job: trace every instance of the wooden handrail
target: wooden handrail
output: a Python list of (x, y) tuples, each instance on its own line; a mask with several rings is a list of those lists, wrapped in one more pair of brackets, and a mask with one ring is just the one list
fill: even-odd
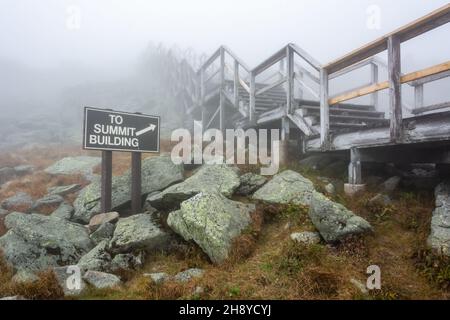
[[(356, 98), (364, 96), (369, 94), (389, 88), (389, 81), (383, 82), (361, 88), (329, 99), (329, 105), (332, 105), (350, 100)], [(429, 77), (433, 75), (444, 73), (450, 70), (450, 61), (434, 66), (418, 71), (407, 74), (402, 76), (400, 81), (402, 84), (411, 82), (416, 81), (420, 79)]]
[(400, 42), (404, 42), (443, 25), (450, 22), (450, 3), (425, 16), (414, 21), (368, 44), (351, 52), (348, 54), (324, 66), (330, 75), (331, 74), (343, 69), (358, 62), (368, 58), (386, 50), (387, 50), (387, 42), (390, 37), (398, 37)]

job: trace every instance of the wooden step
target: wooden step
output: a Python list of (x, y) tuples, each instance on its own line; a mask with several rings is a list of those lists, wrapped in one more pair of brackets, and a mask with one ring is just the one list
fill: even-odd
[[(376, 111), (374, 106), (370, 105), (365, 105), (353, 104), (341, 103), (343, 104), (338, 104), (331, 106), (330, 105), (330, 110), (333, 109), (344, 109), (359, 110), (372, 111)], [(320, 102), (319, 101), (307, 100), (296, 100), (298, 106), (306, 105), (311, 106), (320, 106)]]
[[(330, 108), (330, 113), (331, 115), (338, 114), (343, 114), (347, 113), (350, 115), (357, 115), (369, 117), (379, 118), (383, 118), (385, 114), (382, 112), (366, 110), (358, 110), (343, 108)], [(315, 114), (320, 113), (320, 107), (318, 106), (311, 106), (303, 105), (298, 108), (304, 110), (305, 110), (307, 115), (308, 114), (310, 113)]]

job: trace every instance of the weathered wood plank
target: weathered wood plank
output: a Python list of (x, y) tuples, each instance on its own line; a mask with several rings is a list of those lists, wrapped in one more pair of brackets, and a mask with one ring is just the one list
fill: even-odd
[(250, 81), (249, 100), (249, 113), (248, 111), (249, 116), (249, 120), (252, 125), (256, 122), (256, 116), (255, 112), (256, 108), (256, 89), (255, 74), (251, 71), (250, 77)]
[(406, 83), (414, 81), (419, 79), (426, 78), (430, 76), (442, 73), (448, 71), (450, 71), (450, 61), (448, 61), (441, 64), (436, 65), (422, 70), (413, 72), (405, 75), (401, 77), (401, 81), (402, 83)]
[(449, 77), (450, 77), (450, 69), (449, 71), (445, 71), (437, 74), (430, 75), (421, 79), (416, 80), (411, 82), (410, 84), (413, 86), (419, 86), (428, 83), (432, 82)]
[(225, 98), (224, 94), (225, 86), (225, 51), (223, 47), (222, 47), (220, 51), (220, 107), (219, 124), (219, 128), (222, 132), (223, 134), (225, 131)]
[(415, 114), (419, 114), (432, 111), (448, 108), (450, 108), (450, 102), (445, 102), (443, 103), (435, 104), (423, 107), (418, 108), (413, 110), (412, 113)]
[(288, 114), (292, 113), (294, 98), (294, 64), (294, 53), (291, 47), (287, 45), (286, 49), (287, 63), (286, 90), (286, 114)]
[(418, 19), (390, 33), (339, 58), (324, 66), (327, 71), (332, 74), (340, 70), (379, 53), (386, 50), (388, 45), (388, 39), (392, 36), (397, 36), (400, 42), (404, 42), (443, 25), (450, 21), (450, 3), (425, 16)]
[(287, 81), (287, 78), (283, 78), (269, 85), (268, 85), (261, 89), (256, 92), (256, 96), (257, 96), (261, 95), (270, 90), (283, 84)]
[(324, 150), (328, 150), (330, 147), (330, 133), (329, 110), (329, 102), (328, 104), (329, 84), (328, 73), (325, 69), (321, 69), (320, 74), (321, 85), (320, 94), (320, 108), (321, 106), (320, 115), (320, 134), (321, 148)]

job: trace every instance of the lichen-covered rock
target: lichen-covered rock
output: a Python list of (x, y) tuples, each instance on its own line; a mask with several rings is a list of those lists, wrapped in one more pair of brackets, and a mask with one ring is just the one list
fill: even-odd
[(172, 186), (159, 193), (148, 196), (147, 201), (154, 207), (158, 209), (172, 209), (177, 207), (182, 202), (201, 192), (212, 192), (216, 191), (227, 197), (230, 197), (240, 185), (240, 181), (237, 168), (224, 165), (204, 165), (193, 175), (181, 183)]
[[(145, 195), (162, 190), (173, 184), (183, 180), (183, 165), (174, 165), (169, 156), (165, 156), (148, 158), (142, 161), (142, 194)], [(93, 215), (100, 213), (100, 180), (96, 179), (89, 185), (81, 191), (74, 203), (75, 210), (74, 220), (87, 224)], [(131, 181), (131, 172), (129, 169), (124, 175), (113, 178), (112, 187), (112, 206), (113, 210), (131, 201), (131, 193), (130, 189)]]
[(170, 279), (170, 276), (166, 273), (161, 272), (159, 273), (147, 273), (142, 276), (147, 277), (148, 277), (156, 284), (161, 284)]
[(33, 202), (33, 201), (32, 197), (28, 194), (24, 192), (19, 192), (14, 195), (4, 200), (1, 205), (2, 208), (10, 211), (14, 210), (27, 211), (32, 206)]
[(111, 238), (110, 249), (116, 253), (126, 253), (133, 252), (137, 250), (150, 251), (165, 248), (168, 244), (170, 237), (167, 233), (160, 228), (152, 215), (146, 214), (140, 214), (128, 217), (119, 219), (112, 240)]
[(435, 192), (435, 196), (436, 198), (435, 203), (436, 207), (433, 212), (431, 224), (431, 232), (428, 241), (429, 246), (440, 254), (450, 256), (450, 182), (448, 181), (440, 184), (436, 187)]
[(319, 233), (315, 232), (301, 232), (299, 233), (294, 233), (290, 235), (291, 240), (296, 241), (294, 242), (301, 243), (307, 245), (318, 244), (321, 242), (321, 238)]
[(74, 193), (80, 190), (81, 188), (82, 187), (78, 184), (74, 184), (65, 186), (60, 186), (52, 187), (48, 188), (48, 191), (49, 195), (56, 195), (63, 196)]
[(101, 271), (109, 271), (112, 258), (108, 250), (109, 241), (105, 240), (101, 242), (94, 248), (80, 259), (77, 265), (84, 272), (88, 270)]
[(52, 175), (73, 175), (78, 174), (87, 175), (92, 175), (93, 168), (101, 163), (101, 158), (97, 157), (83, 156), (79, 156), (77, 157), (70, 157), (64, 158), (58, 161), (46, 169), (45, 168), (45, 172)]
[(35, 169), (36, 168), (32, 165), (20, 165), (15, 167), (14, 166), (14, 170), (17, 176), (23, 176), (32, 173)]
[(174, 276), (174, 280), (180, 282), (187, 282), (194, 278), (199, 278), (203, 276), (204, 272), (204, 270), (196, 268), (192, 268), (187, 270), (186, 270), (177, 274)]
[(371, 231), (372, 229), (371, 225), (365, 220), (347, 209), (342, 205), (334, 202), (318, 192), (314, 192), (310, 204), (309, 216), (316, 228), (327, 242), (336, 242), (342, 240), (351, 235), (356, 235)]
[(315, 190), (312, 182), (298, 173), (290, 170), (288, 170), (276, 175), (253, 195), (253, 199), (275, 204), (286, 204), (309, 205), (312, 195)]
[(44, 270), (50, 267), (65, 265), (75, 264), (81, 257), (92, 249), (93, 245), (86, 228), (80, 225), (58, 218), (36, 214), (26, 214), (14, 212), (5, 217), (5, 225), (9, 230), (4, 236), (0, 238), (0, 247), (3, 251), (7, 261), (16, 271), (23, 270), (35, 272)]
[(56, 207), (57, 209), (59, 205), (64, 202), (64, 198), (62, 196), (54, 194), (55, 195), (48, 195), (35, 201), (31, 207), (30, 211), (35, 212), (39, 212), (42, 210), (48, 210), (52, 208), (53, 208), (54, 211)]
[(89, 271), (84, 274), (83, 279), (89, 284), (96, 288), (101, 289), (116, 287), (121, 285), (121, 279), (116, 276), (112, 274), (95, 271)]
[(5, 168), (0, 168), (0, 186), (5, 183), (16, 178), (16, 173), (14, 169), (9, 167), (3, 167)]
[(128, 271), (132, 270), (136, 270), (142, 266), (144, 261), (144, 256), (142, 252), (140, 253), (135, 255), (130, 253), (126, 254), (119, 254), (115, 256), (111, 263), (110, 270), (113, 272), (124, 270)]
[(214, 263), (220, 263), (227, 259), (229, 252), (231, 248), (233, 239), (240, 235), (243, 230), (248, 226), (251, 220), (250, 213), (255, 210), (255, 206), (233, 201), (218, 193), (200, 193), (190, 199), (183, 202), (180, 209), (169, 214), (167, 221), (168, 225), (178, 234), (182, 236), (186, 241), (192, 240), (198, 244)]
[(267, 178), (263, 176), (252, 173), (248, 173), (243, 175), (240, 177), (240, 185), (237, 191), (236, 190), (236, 194), (244, 196), (250, 195), (260, 188), (267, 182)]
[(110, 240), (113, 236), (114, 231), (115, 229), (115, 225), (111, 223), (107, 222), (100, 225), (97, 230), (92, 233), (91, 233), (90, 237), (92, 241), (96, 244), (99, 244), (101, 241), (106, 240)]
[(72, 217), (74, 212), (74, 208), (69, 204), (65, 202), (64, 202), (60, 204), (60, 205), (51, 215), (52, 217), (56, 217), (62, 219), (69, 220), (67, 221), (71, 220)]

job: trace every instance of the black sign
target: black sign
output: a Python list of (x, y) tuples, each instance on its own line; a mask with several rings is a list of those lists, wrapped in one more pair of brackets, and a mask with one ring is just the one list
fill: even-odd
[(84, 149), (102, 150), (158, 153), (160, 141), (160, 117), (133, 113), (119, 112), (108, 110), (86, 107), (84, 121)]

